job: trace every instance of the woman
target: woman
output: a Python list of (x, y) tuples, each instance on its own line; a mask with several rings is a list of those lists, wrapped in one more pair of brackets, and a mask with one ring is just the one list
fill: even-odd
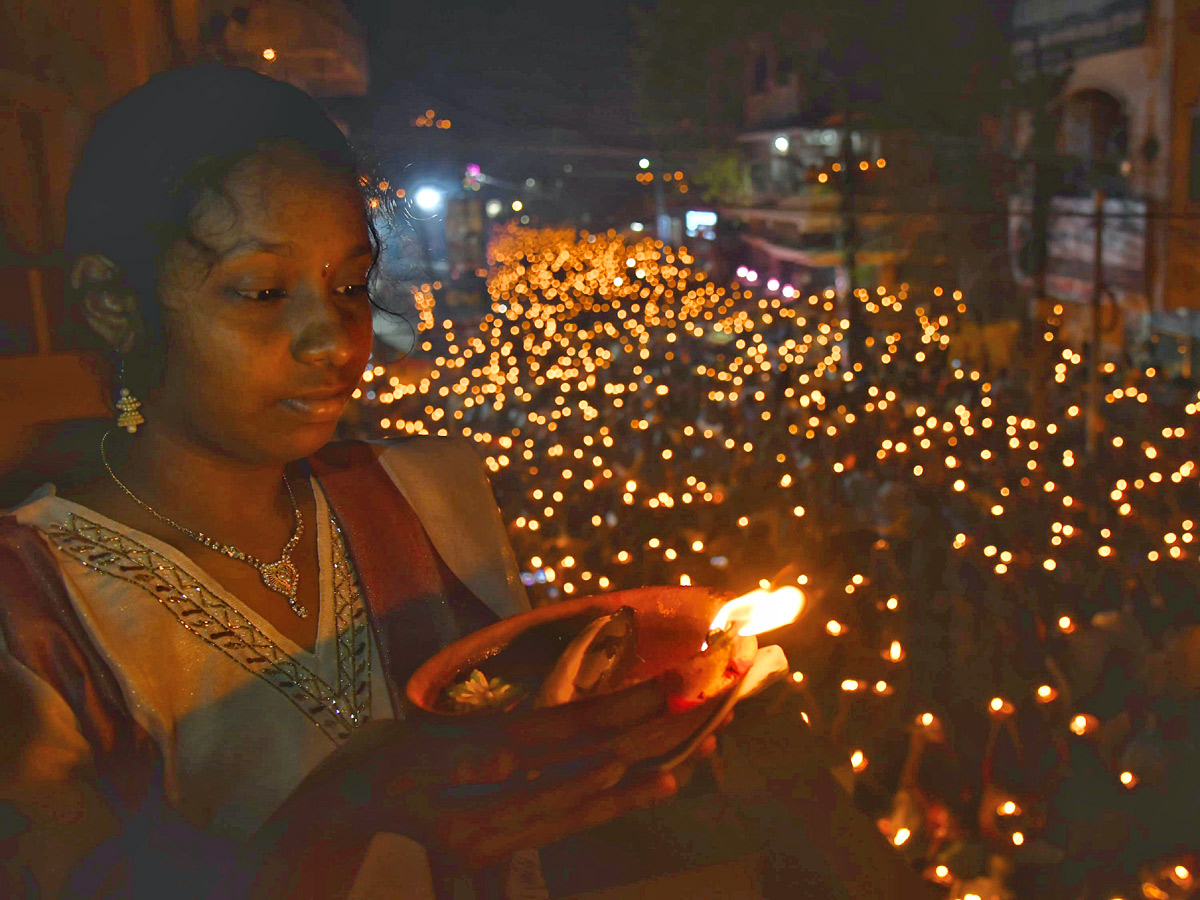
[[(517, 763), (504, 748), (462, 748), (398, 725), (399, 691), (414, 666), (453, 637), (528, 606), (483, 469), (467, 443), (426, 437), (396, 446), (326, 445), (371, 353), (370, 285), (378, 245), (360, 196), (353, 157), (343, 135), (306, 94), (249, 71), (210, 66), (161, 74), (105, 111), (83, 151), (68, 204), (68, 242), (76, 258), (70, 282), (87, 322), (119, 361), (121, 424), (97, 446), (98, 474), (48, 485), (0, 520), (0, 693), (6, 746), (0, 778), (0, 852), (9, 891), (17, 895), (224, 896), (340, 896), (381, 870), (401, 897), (429, 897), (435, 869), (475, 870), (666, 796), (675, 789), (670, 775), (622, 783), (623, 767), (592, 760), (571, 777), (462, 798), (460, 783), (505, 780)], [(536, 866), (524, 859), (524, 890), (537, 890)]]

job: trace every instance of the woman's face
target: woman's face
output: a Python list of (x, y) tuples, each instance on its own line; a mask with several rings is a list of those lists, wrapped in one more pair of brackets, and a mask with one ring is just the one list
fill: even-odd
[(372, 348), (372, 309), (365, 290), (373, 251), (362, 200), (353, 178), (329, 170), (295, 151), (275, 150), (254, 155), (235, 169), (220, 195), (204, 200), (193, 214), (192, 235), (215, 253), (215, 259), (186, 241), (177, 242), (166, 255), (158, 287), (166, 337), (164, 379), (145, 401), (146, 426), (168, 429), (215, 452), (252, 464), (287, 462), (311, 454), (332, 438), (337, 420), (360, 379)]

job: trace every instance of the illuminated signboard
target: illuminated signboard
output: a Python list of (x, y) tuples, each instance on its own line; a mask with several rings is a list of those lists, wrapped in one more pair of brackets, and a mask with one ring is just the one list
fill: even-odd
[(1016, 0), (1013, 13), (1013, 40), (1012, 49), (1019, 72), (1029, 76), (1039, 68), (1044, 72), (1056, 72), (1068, 68), (1077, 60), (1139, 45), (1145, 42), (1149, 0)]

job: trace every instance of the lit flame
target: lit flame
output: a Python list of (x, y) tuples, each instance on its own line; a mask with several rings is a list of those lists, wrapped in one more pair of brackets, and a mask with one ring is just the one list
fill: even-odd
[(709, 627), (709, 632), (723, 632), (736, 628), (738, 636), (752, 636), (788, 625), (795, 621), (804, 607), (805, 599), (803, 592), (792, 586), (786, 586), (772, 591), (756, 590), (728, 602), (718, 612)]
[(1085, 714), (1077, 714), (1072, 718), (1069, 726), (1071, 731), (1077, 735), (1081, 736), (1086, 734), (1090, 731), (1098, 724), (1095, 717)]

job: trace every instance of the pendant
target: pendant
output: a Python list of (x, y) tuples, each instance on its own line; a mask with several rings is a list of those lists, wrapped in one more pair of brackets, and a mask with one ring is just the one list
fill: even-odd
[(293, 563), (285, 556), (278, 561), (260, 566), (259, 570), (263, 583), (271, 590), (282, 595), (287, 598), (290, 606), (300, 617), (304, 617), (308, 614), (305, 608), (296, 604), (296, 593), (298, 586), (299, 574)]

